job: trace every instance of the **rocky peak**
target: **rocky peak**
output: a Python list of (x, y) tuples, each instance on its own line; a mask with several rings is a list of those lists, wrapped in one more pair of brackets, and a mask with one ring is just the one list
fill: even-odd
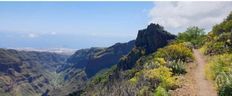
[(143, 56), (146, 55), (150, 54), (154, 52), (159, 48), (163, 47), (168, 44), (168, 42), (176, 37), (176, 36), (171, 34), (164, 30), (164, 28), (158, 24), (153, 24), (152, 22), (146, 29), (140, 30), (139, 31), (135, 42), (135, 46), (127, 56), (122, 58), (121, 59), (118, 65), (118, 69), (120, 70), (124, 70), (131, 69), (135, 64), (138, 59)]
[(149, 25), (146, 29), (140, 30), (139, 30), (136, 41), (136, 47), (144, 48), (146, 52), (146, 54), (149, 54), (155, 52), (157, 49), (166, 45), (170, 39), (174, 39), (175, 37), (175, 36), (171, 34), (164, 30), (164, 28), (158, 24), (153, 24), (153, 23)]

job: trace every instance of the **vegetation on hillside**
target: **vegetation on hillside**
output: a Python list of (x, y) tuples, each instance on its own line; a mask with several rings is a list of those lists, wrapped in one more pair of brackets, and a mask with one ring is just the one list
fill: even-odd
[[(163, 48), (161, 48), (156, 52), (150, 55), (141, 57), (138, 61), (137, 60), (136, 66), (129, 70), (118, 72), (117, 71), (117, 75), (120, 77), (116, 79), (111, 78), (116, 72), (113, 67), (112, 70), (110, 70), (93, 78), (89, 85), (82, 94), (83, 95), (93, 95), (99, 96), (112, 94), (116, 95), (120, 95), (124, 94), (131, 95), (144, 96), (145, 93), (146, 95), (147, 96), (168, 96), (170, 95), (168, 91), (171, 90), (178, 88), (178, 76), (183, 74), (187, 71), (185, 69), (187, 63), (193, 61), (194, 57), (193, 59), (191, 48), (188, 47), (188, 44), (184, 43), (173, 43)], [(118, 92), (114, 93), (113, 89), (114, 90), (118, 90)], [(173, 54), (170, 57), (169, 54)]]
[(232, 12), (223, 22), (214, 26), (211, 32), (209, 32), (206, 39), (204, 43), (205, 43), (203, 47), (201, 48), (204, 53), (204, 54), (209, 55), (214, 55), (218, 54), (231, 53), (232, 51), (232, 21), (231, 16), (232, 18)]
[(230, 15), (221, 23), (214, 26), (212, 31), (208, 33), (206, 41), (205, 41), (203, 46), (201, 49), (204, 54), (209, 55), (209, 61), (207, 65), (206, 70), (207, 78), (212, 80), (214, 81), (218, 91), (218, 95), (221, 96), (231, 96), (232, 94), (232, 52), (232, 43), (231, 39), (232, 35), (232, 13), (230, 13)]
[(0, 49), (0, 95), (3, 96), (15, 96), (14, 93), (18, 96), (35, 96), (40, 95), (44, 93), (48, 90), (51, 91), (53, 87), (54, 89), (59, 88), (64, 81), (61, 73), (56, 72), (56, 70), (59, 66), (65, 64), (65, 59), (69, 56), (59, 54), (46, 52), (26, 51), (19, 51), (11, 49)]
[(116, 65), (115, 65), (110, 68), (106, 70), (104, 71), (106, 72), (100, 72), (94, 76), (92, 80), (91, 81), (92, 84), (105, 83), (110, 80), (109, 79), (108, 77), (112, 74), (111, 73), (115, 71), (116, 67)]
[(221, 54), (223, 55), (218, 55), (211, 57), (210, 61), (207, 66), (206, 73), (208, 78), (214, 80), (218, 89), (218, 94), (221, 96), (231, 96), (232, 94), (232, 62), (231, 64), (232, 60), (232, 54)]

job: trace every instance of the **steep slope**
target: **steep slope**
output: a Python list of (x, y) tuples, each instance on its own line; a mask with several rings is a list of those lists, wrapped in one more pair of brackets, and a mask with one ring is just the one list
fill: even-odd
[(98, 72), (103, 69), (112, 67), (114, 65), (118, 63), (120, 58), (124, 55), (127, 55), (129, 52), (134, 46), (134, 41), (131, 41), (127, 43), (118, 43), (108, 48), (103, 51), (97, 52), (98, 53), (94, 54), (95, 55), (89, 58), (91, 58), (89, 62), (89, 64), (87, 64), (86, 69), (85, 68), (86, 73), (88, 76), (89, 77), (93, 76)]
[[(146, 85), (151, 86), (159, 82), (154, 81), (152, 84), (144, 79), (136, 85), (131, 85), (131, 83), (129, 82), (132, 77), (136, 75), (136, 71), (137, 75), (143, 73), (138, 71), (142, 71), (143, 64), (146, 64), (145, 60), (146, 61), (152, 58), (151, 54), (155, 52), (159, 48), (161, 48), (168, 44), (169, 41), (175, 38), (175, 35), (173, 35), (164, 30), (160, 25), (156, 24), (150, 24), (146, 29), (142, 30), (139, 31), (135, 44), (134, 48), (132, 49), (128, 55), (122, 57), (117, 65), (118, 66), (113, 67), (109, 70), (94, 77), (92, 79), (88, 84), (84, 90), (79, 90), (75, 92), (70, 94), (70, 96), (79, 96), (80, 94), (84, 96), (93, 96), (91, 95), (98, 96), (135, 96), (139, 95), (137, 94), (140, 89), (141, 88)], [(142, 64), (141, 65), (137, 67), (138, 63)], [(137, 79), (133, 80), (131, 81), (137, 81)], [(150, 96), (148, 94), (144, 96)]]
[(67, 59), (67, 63), (73, 64), (72, 65), (72, 67), (79, 68), (85, 68), (87, 65), (89, 60), (92, 55), (105, 49), (103, 48), (91, 47), (93, 48), (86, 49), (82, 49), (78, 50), (71, 56)]
[(94, 47), (89, 49), (82, 49), (75, 52), (75, 54), (74, 54), (67, 59), (67, 63), (63, 65), (58, 70), (58, 72), (62, 74), (64, 78), (64, 82), (59, 85), (63, 85), (62, 86), (53, 90), (49, 92), (50, 95), (55, 96), (59, 96), (68, 95), (66, 94), (74, 91), (83, 89), (86, 85), (86, 84), (89, 80), (91, 78), (97, 73), (106, 69), (108, 69), (114, 65), (116, 65), (121, 57), (124, 55), (128, 54), (128, 53), (134, 46), (135, 41), (134, 40), (126, 43), (117, 43), (107, 48), (98, 48)]
[(0, 49), (0, 94), (7, 94), (11, 96), (16, 96), (14, 95), (21, 96), (35, 96), (40, 95), (51, 89), (56, 86), (57, 82), (55, 80), (60, 76), (56, 73), (56, 69), (60, 66), (64, 64), (66, 59), (69, 56), (52, 53), (44, 52), (32, 52), (20, 51), (4, 49)]
[(127, 55), (129, 52), (134, 46), (135, 41), (134, 40), (127, 43), (117, 43), (114, 45), (107, 48), (94, 48), (78, 50), (76, 53), (69, 58), (68, 57), (67, 63), (73, 64), (69, 67), (74, 68), (72, 67), (79, 68), (85, 68), (85, 71), (88, 77), (92, 77), (93, 76), (98, 72), (103, 69), (105, 69), (109, 68), (118, 63), (119, 59), (124, 55)]

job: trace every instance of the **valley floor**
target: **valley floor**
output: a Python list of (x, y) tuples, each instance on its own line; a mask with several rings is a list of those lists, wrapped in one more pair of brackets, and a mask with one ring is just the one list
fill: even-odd
[(204, 68), (206, 63), (204, 56), (198, 51), (200, 50), (195, 49), (193, 50), (195, 59), (196, 60), (195, 63), (190, 63), (187, 69), (187, 74), (184, 75), (180, 81), (181, 88), (179, 88), (171, 92), (170, 92), (172, 96), (217, 96), (217, 93), (210, 81), (207, 80), (206, 81)]

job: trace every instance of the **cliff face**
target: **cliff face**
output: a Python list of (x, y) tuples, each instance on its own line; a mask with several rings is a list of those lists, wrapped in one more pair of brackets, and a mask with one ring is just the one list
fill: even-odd
[(125, 57), (123, 57), (120, 61), (118, 65), (118, 69), (121, 70), (126, 70), (132, 68), (136, 62), (141, 56), (146, 55), (147, 55), (154, 52), (159, 48), (163, 47), (168, 44), (169, 41), (173, 39), (175, 39), (176, 36), (169, 33), (163, 29), (163, 27), (158, 24), (150, 24), (146, 29), (140, 30), (139, 31), (135, 42), (135, 46), (131, 52)]
[(93, 57), (94, 54), (98, 52), (100, 52), (104, 50), (104, 48), (93, 48), (95, 47), (87, 49), (82, 49), (77, 51), (71, 56), (67, 59), (67, 63), (73, 64), (72, 65), (72, 67), (79, 68), (85, 68), (89, 62), (90, 57)]
[(131, 41), (127, 43), (118, 43), (114, 45), (103, 50), (96, 53), (91, 57), (90, 58), (89, 63), (87, 65), (85, 70), (87, 75), (88, 75), (88, 77), (94, 76), (96, 73), (103, 69), (112, 67), (114, 65), (118, 63), (120, 58), (124, 55), (127, 55), (129, 52), (134, 46), (134, 41)]

